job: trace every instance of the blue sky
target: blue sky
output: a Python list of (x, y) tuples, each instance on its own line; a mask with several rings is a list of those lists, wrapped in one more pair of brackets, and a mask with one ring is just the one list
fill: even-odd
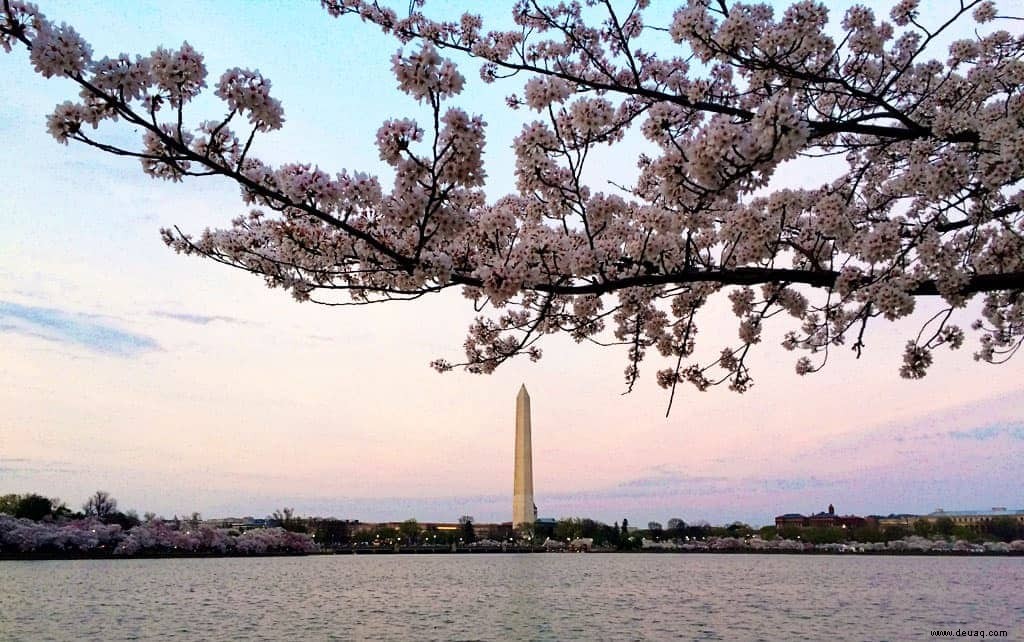
[[(79, 505), (96, 488), (108, 489), (126, 507), (165, 514), (262, 515), (281, 507), (358, 519), (453, 520), (466, 513), (485, 521), (510, 519), (514, 395), (524, 381), (533, 397), (535, 483), (540, 514), (644, 522), (654, 519), (767, 522), (777, 513), (815, 511), (833, 502), (841, 512), (878, 513), (1020, 505), (1024, 366), (1019, 359), (999, 369), (972, 361), (970, 350), (942, 354), (929, 377), (913, 383), (899, 379), (900, 348), (917, 331), (909, 324), (876, 326), (862, 360), (840, 350), (825, 372), (803, 380), (792, 373), (794, 357), (766, 341), (754, 363), (757, 384), (748, 394), (683, 390), (669, 419), (664, 417), (666, 395), (653, 384), (653, 362), (633, 395), (621, 396), (624, 353), (549, 340), (541, 363), (513, 363), (489, 377), (431, 372), (429, 360), (457, 355), (473, 311), (456, 295), (410, 303), (339, 310), (299, 304), (253, 277), (168, 251), (159, 240), (158, 228), (176, 224), (189, 231), (224, 224), (245, 210), (234, 187), (212, 180), (176, 185), (150, 181), (133, 162), (57, 144), (45, 134), (44, 117), (55, 104), (73, 96), (66, 83), (33, 75), (23, 52), (0, 56), (3, 149), (5, 189), (0, 190), (0, 493), (39, 491)], [(372, 140), (384, 118), (417, 114), (417, 104), (395, 91), (389, 59), (398, 45), (355, 20), (332, 21), (312, 2), (108, 2), (42, 3), (43, 12), (74, 25), (91, 42), (97, 55), (148, 51), (187, 40), (205, 55), (212, 79), (229, 66), (254, 66), (269, 77), (286, 110), (286, 128), (259, 141), (257, 151), (268, 162), (304, 161), (385, 175)], [(488, 191), (494, 198), (512, 188), (510, 142), (527, 114), (504, 109), (505, 94), (522, 91), (520, 80), (485, 88), (464, 65), (471, 89), (457, 103), (488, 120)], [(722, 345), (736, 333), (724, 304), (710, 309), (703, 336), (710, 347)], [(609, 152), (594, 179), (628, 181), (634, 163)], [(212, 95), (196, 104), (195, 123), (220, 112)], [(115, 140), (132, 141), (135, 133), (115, 127), (105, 131)], [(793, 166), (780, 179), (798, 183), (807, 167)], [(446, 13), (459, 5), (430, 1), (427, 8)]]
[(88, 315), (65, 312), (58, 309), (26, 306), (0, 300), (0, 332), (13, 333), (82, 348), (96, 352), (129, 357), (148, 350), (159, 349), (159, 345), (150, 337), (122, 330), (116, 326), (116, 321)]

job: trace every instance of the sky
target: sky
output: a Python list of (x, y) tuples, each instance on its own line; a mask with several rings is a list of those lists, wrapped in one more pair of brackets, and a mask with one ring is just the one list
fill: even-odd
[[(299, 303), (255, 277), (198, 259), (177, 256), (160, 242), (159, 228), (174, 225), (193, 231), (224, 225), (246, 211), (233, 185), (212, 178), (173, 185), (148, 179), (134, 162), (55, 142), (45, 132), (45, 115), (76, 92), (66, 83), (33, 74), (24, 51), (0, 56), (0, 147), (0, 494), (38, 492), (77, 507), (97, 488), (111, 492), (122, 508), (165, 515), (262, 516), (287, 505), (300, 514), (371, 520), (452, 521), (469, 514), (481, 522), (510, 520), (515, 396), (522, 382), (532, 395), (534, 484), (541, 517), (581, 516), (642, 524), (652, 520), (769, 523), (777, 513), (819, 511), (832, 502), (840, 513), (867, 514), (1024, 506), (1019, 490), (1024, 486), (1024, 360), (996, 367), (973, 361), (973, 336), (960, 352), (941, 352), (927, 378), (911, 382), (898, 377), (902, 347), (933, 304), (924, 303), (911, 322), (875, 324), (862, 359), (839, 349), (823, 372), (803, 379), (793, 372), (796, 358), (768, 340), (756, 349), (755, 385), (747, 394), (681, 388), (666, 419), (667, 394), (653, 383), (658, 359), (649, 359), (634, 392), (623, 396), (624, 351), (547, 338), (542, 361), (508, 363), (492, 375), (436, 374), (427, 364), (437, 357), (458, 358), (473, 308), (455, 293), (412, 302), (339, 309)], [(326, 171), (364, 170), (387, 178), (372, 141), (383, 119), (417, 114), (417, 104), (397, 91), (388, 63), (398, 44), (355, 20), (330, 20), (316, 2), (40, 2), (46, 15), (72, 25), (92, 43), (95, 57), (189, 43), (204, 54), (212, 81), (230, 66), (256, 67), (270, 79), (288, 119), (283, 130), (258, 140), (256, 154), (268, 162), (313, 161)], [(468, 90), (456, 103), (488, 120), (488, 195), (494, 198), (513, 189), (511, 144), (524, 116), (504, 108), (504, 96), (521, 90), (520, 79), (485, 87), (465, 62)], [(706, 347), (719, 349), (735, 336), (735, 322), (721, 303), (709, 309), (703, 325)], [(605, 155), (594, 179), (626, 181), (635, 171), (628, 152)], [(799, 184), (812, 167), (795, 163), (781, 171), (775, 184)], [(219, 115), (213, 92), (192, 110), (193, 123)], [(137, 134), (116, 126), (104, 130), (111, 141), (130, 142)], [(456, 4), (430, 1), (427, 9), (445, 14)], [(924, 16), (941, 4), (922, 4)]]

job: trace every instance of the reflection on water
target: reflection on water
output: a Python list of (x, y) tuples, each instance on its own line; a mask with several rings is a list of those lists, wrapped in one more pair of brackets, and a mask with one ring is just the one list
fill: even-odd
[(1008, 630), (1010, 639), (1024, 639), (1024, 558), (991, 558), (740, 555), (485, 554), (479, 555), (332, 556), (256, 558), (0, 562), (0, 640), (156, 639), (281, 640), (292, 639), (479, 640), (785, 640), (926, 640), (934, 629)]

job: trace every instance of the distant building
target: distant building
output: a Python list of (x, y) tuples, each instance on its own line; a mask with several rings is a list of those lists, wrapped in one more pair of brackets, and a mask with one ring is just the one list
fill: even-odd
[(505, 541), (514, 538), (514, 530), (511, 522), (504, 522), (502, 523), (474, 525), (476, 536), (480, 539), (487, 539), (495, 541)]
[(789, 513), (775, 517), (775, 524), (778, 529), (789, 528), (846, 528), (851, 529), (866, 526), (875, 526), (882, 529), (891, 528), (912, 529), (915, 523), (922, 520), (934, 525), (939, 519), (948, 518), (954, 526), (966, 528), (978, 532), (985, 531), (994, 520), (1001, 518), (1011, 518), (1024, 528), (1024, 509), (1008, 509), (1004, 507), (996, 507), (986, 510), (960, 510), (948, 511), (940, 508), (926, 515), (904, 514), (875, 515), (862, 517), (852, 515), (840, 516), (835, 514), (834, 507), (830, 505), (828, 511), (805, 516), (797, 513)]
[[(461, 523), (455, 522), (421, 522), (417, 521), (416, 526), (423, 532), (454, 533), (461, 533), (464, 527)], [(357, 522), (358, 526), (355, 530), (360, 533), (371, 532), (378, 529), (390, 529), (397, 530), (401, 529), (406, 522), (402, 521), (380, 522), (375, 523), (371, 522)]]
[(933, 524), (944, 517), (950, 519), (955, 526), (963, 527), (975, 531), (983, 531), (994, 520), (1000, 518), (1010, 518), (1016, 520), (1018, 524), (1024, 526), (1024, 509), (1008, 510), (1004, 507), (995, 507), (988, 510), (973, 510), (947, 511), (940, 508), (929, 514), (917, 518)]
[(557, 525), (557, 520), (554, 518), (537, 518), (534, 525), (534, 537), (538, 539), (545, 538), (550, 538), (554, 536), (554, 532)]
[(268, 519), (264, 518), (255, 518), (250, 515), (245, 517), (230, 517), (204, 520), (203, 524), (215, 528), (220, 528), (233, 530), (239, 532), (244, 532), (250, 530), (264, 528), (271, 526)]
[(792, 528), (800, 529), (813, 528), (835, 528), (854, 529), (878, 524), (873, 518), (853, 515), (840, 516), (836, 514), (834, 506), (830, 504), (827, 511), (812, 514), (807, 516), (797, 513), (789, 513), (775, 517), (775, 524), (777, 529)]
[(880, 529), (895, 528), (902, 528), (907, 529), (912, 528), (914, 523), (920, 516), (915, 514), (890, 514), (886, 516), (870, 516), (869, 519), (875, 520)]
[(777, 529), (790, 528), (803, 528), (807, 527), (807, 517), (798, 513), (788, 513), (786, 514), (775, 517), (775, 524)]
[[(465, 525), (459, 522), (416, 522), (423, 536), (444, 535), (453, 540), (463, 537)], [(513, 531), (511, 521), (501, 524), (472, 522), (471, 525), (475, 539), (493, 539), (499, 541), (512, 537)], [(405, 522), (394, 521), (390, 522), (361, 522), (355, 521), (354, 534), (359, 535), (364, 535), (380, 529), (388, 529), (399, 530)]]

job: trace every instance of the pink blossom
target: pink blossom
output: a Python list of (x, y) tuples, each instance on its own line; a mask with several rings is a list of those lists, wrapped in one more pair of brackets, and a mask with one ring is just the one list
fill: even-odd
[(279, 129), (283, 123), (283, 110), (279, 101), (269, 96), (271, 82), (257, 72), (235, 68), (223, 73), (217, 85), (216, 95), (224, 100), (231, 110), (246, 113), (251, 123), (261, 131), (269, 131)]
[[(999, 363), (1024, 344), (1024, 131), (1018, 115), (1024, 111), (1024, 48), (1020, 34), (987, 26), (1002, 21), (992, 1), (973, 5), (974, 34), (949, 38), (951, 25), (971, 20), (966, 7), (923, 17), (917, 0), (895, 0), (886, 21), (861, 5), (830, 21), (828, 3), (802, 0), (778, 11), (770, 5), (686, 0), (667, 24), (654, 25), (643, 1), (624, 14), (567, 2), (546, 8), (519, 2), (506, 29), (492, 29), (474, 15), (438, 22), (417, 11), (405, 18), (368, 0), (322, 0), (329, 15), (356, 17), (395, 37), (403, 48), (390, 59), (399, 90), (419, 101), (426, 117), (388, 119), (376, 131), (375, 143), (394, 180), (387, 187), (366, 171), (331, 173), (308, 161), (274, 165), (253, 157), (251, 139), (234, 131), (236, 113), (246, 116), (252, 136), (282, 126), (284, 114), (265, 77), (237, 66), (223, 73), (214, 91), (228, 106), (224, 118), (190, 120), (186, 104), (206, 86), (203, 57), (191, 47), (91, 61), (89, 45), (69, 26), (56, 27), (25, 2), (8, 2), (0, 20), (0, 45), (31, 44), (31, 62), (42, 76), (70, 75), (80, 100), (64, 102), (47, 118), (47, 129), (62, 144), (74, 140), (138, 158), (147, 175), (173, 181), (212, 173), (238, 182), (248, 212), (223, 227), (191, 235), (163, 229), (163, 240), (179, 253), (202, 255), (259, 275), (300, 301), (365, 303), (411, 298), (457, 286), (475, 306), (460, 360), (435, 359), (434, 368), (489, 373), (514, 356), (539, 359), (544, 336), (563, 332), (577, 342), (625, 343), (627, 387), (634, 385), (645, 358), (665, 359), (654, 380), (669, 389), (684, 381), (702, 390), (721, 383), (741, 392), (753, 384), (747, 348), (760, 341), (768, 319), (780, 325), (784, 349), (801, 351), (795, 370), (802, 375), (819, 371), (832, 349), (862, 349), (865, 325), (898, 321), (912, 327), (900, 374), (919, 379), (944, 346), (955, 350), (974, 338), (978, 359)], [(513, 139), (515, 190), (507, 195), (487, 193), (486, 119), (454, 104), (467, 85), (456, 65), (441, 52), (477, 62), (486, 82), (509, 83), (507, 105), (537, 112)], [(706, 305), (725, 297), (738, 321), (735, 343), (698, 362)], [(614, 162), (636, 169), (635, 182), (593, 183), (597, 145), (612, 145)], [(141, 130), (141, 146), (123, 148), (93, 140), (92, 127), (115, 118)], [(800, 157), (811, 169), (791, 188), (774, 188), (780, 169)], [(936, 320), (909, 321), (925, 296), (941, 302), (945, 309)], [(813, 160), (824, 155), (846, 164), (840, 175), (818, 176)], [(974, 298), (981, 299), (981, 314), (966, 333), (958, 317)], [(247, 536), (243, 548), (268, 550), (278, 535)], [(667, 30), (674, 46), (652, 49), (652, 29)], [(155, 119), (167, 104), (173, 117)]]
[(193, 49), (186, 41), (178, 50), (170, 50), (160, 47), (152, 53), (150, 65), (155, 83), (174, 108), (187, 102), (197, 95), (206, 85), (205, 79), (207, 74), (202, 55)]
[(47, 23), (40, 28), (33, 42), (30, 57), (35, 68), (43, 77), (76, 75), (83, 72), (90, 61), (92, 49), (73, 28), (62, 23), (59, 28)]

